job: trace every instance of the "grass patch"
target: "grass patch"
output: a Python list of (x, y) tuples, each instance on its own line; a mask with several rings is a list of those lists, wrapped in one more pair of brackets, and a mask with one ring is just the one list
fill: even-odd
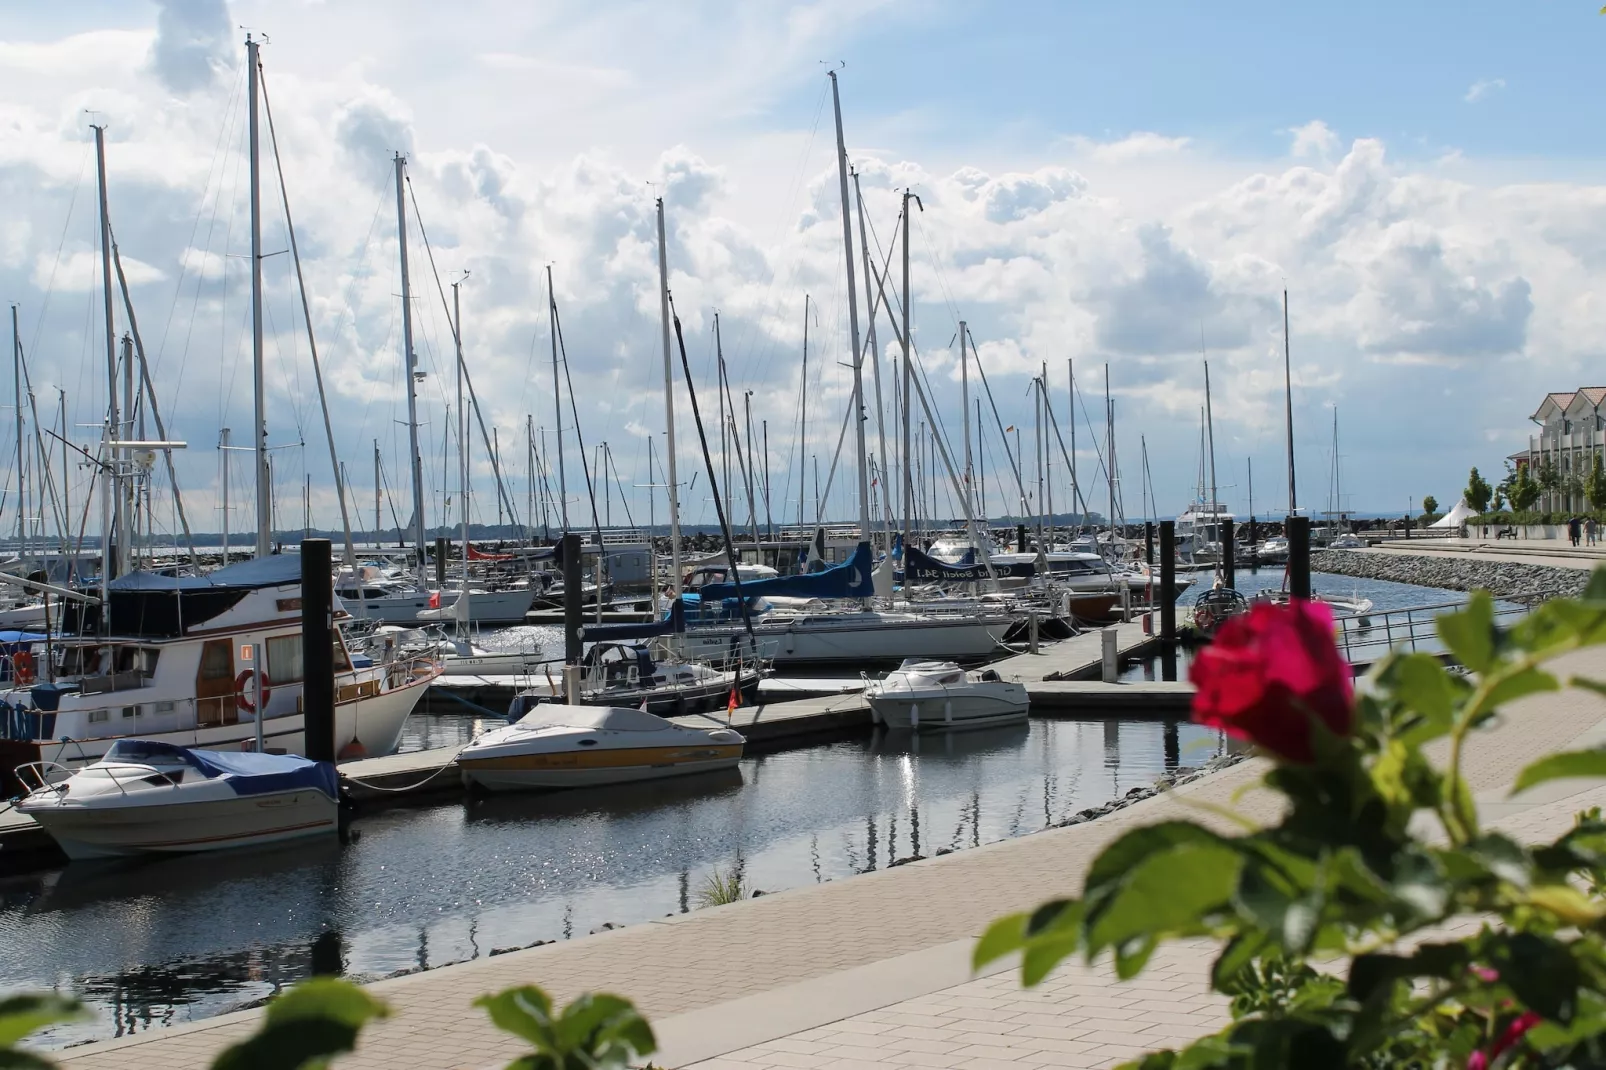
[(696, 896), (699, 907), (706, 907), (726, 905), (740, 901), (746, 897), (746, 888), (742, 873), (737, 869), (733, 868), (729, 871), (716, 867), (705, 880), (703, 885)]

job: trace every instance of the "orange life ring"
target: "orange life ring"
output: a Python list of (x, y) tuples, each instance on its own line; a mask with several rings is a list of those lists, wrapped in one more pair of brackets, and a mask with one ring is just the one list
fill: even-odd
[[(248, 667), (239, 673), (235, 680), (238, 706), (243, 710), (249, 713), (256, 713), (256, 708), (249, 687), (255, 675), (255, 670)], [(265, 671), (262, 675), (262, 691), (264, 706), (271, 695), (271, 683)]]
[(31, 684), (34, 679), (34, 661), (33, 656), (29, 651), (23, 650), (17, 652), (13, 657), (13, 675), (15, 683), (22, 685)]

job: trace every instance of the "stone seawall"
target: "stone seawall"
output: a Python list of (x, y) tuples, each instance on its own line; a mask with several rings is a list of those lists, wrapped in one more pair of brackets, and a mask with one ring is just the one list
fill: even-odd
[(1460, 591), (1487, 590), (1498, 597), (1531, 605), (1555, 597), (1576, 595), (1582, 592), (1590, 576), (1588, 570), (1445, 556), (1423, 556), (1398, 553), (1358, 553), (1341, 550), (1313, 552), (1310, 567), (1316, 572), (1395, 582)]

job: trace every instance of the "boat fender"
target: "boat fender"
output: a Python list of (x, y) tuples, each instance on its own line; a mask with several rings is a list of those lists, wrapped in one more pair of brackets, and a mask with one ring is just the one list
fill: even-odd
[(944, 720), (945, 724), (952, 725), (952, 718), (951, 699), (945, 699), (944, 706)]
[[(246, 668), (239, 673), (235, 681), (237, 702), (240, 709), (253, 714), (257, 712), (252, 694), (251, 685), (256, 672), (253, 668)], [(271, 682), (265, 671), (262, 675), (262, 691), (264, 706), (271, 695)]]
[(1068, 590), (1061, 593), (1060, 604), (1060, 616), (1064, 619), (1070, 619), (1072, 615), (1071, 605), (1072, 605), (1070, 592)]
[(910, 714), (910, 723), (911, 729), (918, 729), (919, 725), (919, 707), (917, 703), (911, 705)]

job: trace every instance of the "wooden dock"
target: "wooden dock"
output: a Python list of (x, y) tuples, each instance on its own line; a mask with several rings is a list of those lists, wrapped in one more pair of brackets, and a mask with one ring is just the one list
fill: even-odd
[[(1034, 710), (1054, 716), (1179, 718), (1187, 715), (1193, 689), (1186, 683), (1144, 683), (1106, 684), (1098, 681), (1102, 662), (1102, 633), (1096, 630), (1041, 647), (1041, 653), (1010, 656), (991, 665), (1004, 678), (1026, 684)], [(734, 710), (728, 724), (744, 734), (755, 749), (775, 749), (820, 736), (870, 728), (870, 710), (862, 691), (761, 702)], [(368, 805), (410, 802), (462, 792), (463, 784), (453, 764), (460, 747), (447, 747), (347, 762), (339, 766), (345, 788), (353, 800)], [(30, 818), (8, 810), (0, 815), (0, 874), (26, 868), (29, 859), (55, 852), (46, 834)], [(1139, 655), (1155, 641), (1138, 622), (1116, 625), (1118, 650), (1123, 658)], [(669, 718), (688, 727), (724, 727), (728, 721), (722, 711)]]

